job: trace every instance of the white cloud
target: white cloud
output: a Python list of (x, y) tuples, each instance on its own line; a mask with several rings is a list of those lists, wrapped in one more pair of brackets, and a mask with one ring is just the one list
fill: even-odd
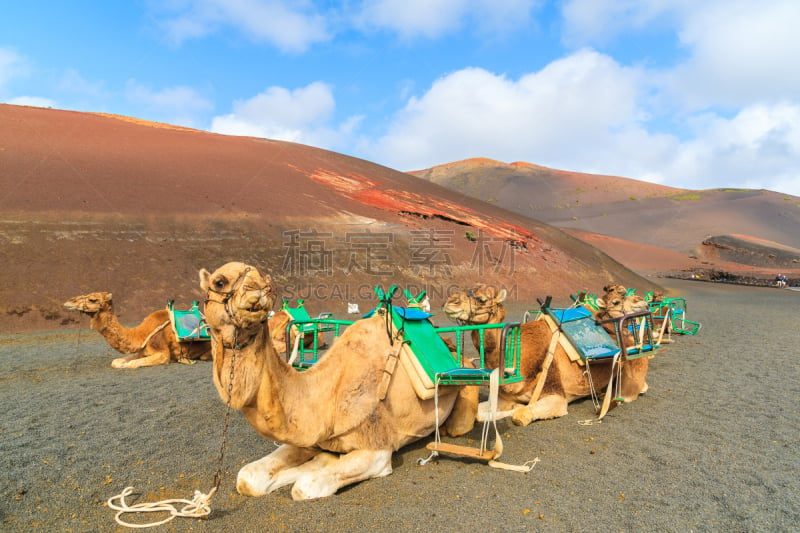
[(25, 58), (12, 49), (0, 47), (0, 90), (13, 79), (26, 75), (29, 69)]
[(746, 107), (729, 120), (712, 114), (705, 114), (693, 118), (695, 138), (681, 144), (672, 161), (666, 161), (665, 170), (685, 184), (692, 183), (698, 188), (722, 186), (756, 188), (762, 187), (800, 195), (800, 104), (784, 102), (776, 104), (756, 104)]
[(28, 96), (19, 96), (10, 99), (5, 103), (16, 105), (30, 106), (34, 107), (53, 108), (58, 107), (57, 103), (53, 100), (44, 97)]
[(349, 117), (337, 126), (331, 124), (336, 105), (331, 87), (321, 82), (313, 82), (306, 86), (292, 90), (281, 87), (270, 87), (263, 92), (249, 99), (234, 102), (232, 113), (213, 118), (210, 130), (217, 133), (261, 137), (302, 143), (322, 148), (331, 149), (343, 147), (352, 136), (360, 123), (361, 117)]
[(215, 33), (224, 27), (231, 27), (242, 32), (255, 42), (267, 42), (284, 51), (293, 52), (303, 52), (312, 44), (328, 40), (329, 36), (325, 17), (316, 11), (312, 3), (307, 1), (275, 0), (189, 0), (178, 5), (179, 13), (167, 16), (162, 22), (170, 38), (177, 43)]
[(517, 28), (529, 21), (531, 12), (539, 2), (535, 0), (365, 0), (355, 18), (357, 26), (366, 29), (388, 29), (407, 39), (423, 37), (432, 39), (441, 37), (462, 27), (466, 20), (471, 20), (481, 33), (499, 33)]
[(139, 116), (151, 116), (155, 120), (160, 120), (173, 124), (194, 127), (198, 127), (196, 115), (213, 109), (213, 104), (192, 88), (183, 86), (168, 87), (158, 90), (154, 90), (147, 86), (139, 83), (134, 80), (130, 80), (126, 83), (125, 92), (126, 99), (134, 105), (142, 108), (146, 111)]
[(359, 17), (359, 23), (362, 27), (382, 28), (389, 29), (407, 38), (418, 36), (432, 38), (451, 31), (459, 27), (465, 14), (467, 0), (368, 0), (363, 3), (362, 11)]
[(525, 161), (571, 170), (618, 175), (686, 188), (743, 187), (763, 187), (800, 195), (800, 103), (788, 101), (748, 105), (730, 118), (708, 111), (671, 117), (686, 132), (683, 138), (654, 129), (649, 73), (643, 69), (623, 67), (607, 56), (585, 48), (542, 69), (514, 80), (478, 68), (464, 69), (437, 80), (425, 94), (411, 99), (395, 117), (386, 135), (375, 143), (361, 146), (363, 156), (400, 170), (413, 170), (471, 157), (488, 157), (508, 162)]
[(773, 0), (769, 2), (732, 0), (720, 3), (697, 2), (695, 7), (685, 13), (686, 17), (680, 30), (680, 38), (691, 51), (691, 57), (669, 74), (671, 86), (677, 91), (679, 96), (695, 107), (714, 105), (744, 105), (755, 100), (797, 98), (800, 93), (800, 69), (795, 67), (798, 63), (797, 52), (800, 48), (800, 3), (795, 0)]
[(650, 25), (674, 22), (672, 18), (682, 6), (700, 5), (715, 0), (704, 0), (704, 2), (693, 2), (693, 0), (566, 0), (562, 5), (561, 10), (564, 21), (563, 40), (573, 46), (599, 45), (609, 43), (621, 33), (631, 30), (639, 31)]
[(421, 168), (467, 157), (484, 156), (508, 161), (519, 160), (542, 162), (566, 159), (576, 162), (586, 160), (588, 152), (601, 150), (613, 140), (614, 131), (636, 123), (639, 74), (636, 70), (623, 68), (608, 57), (589, 50), (583, 50), (555, 62), (538, 72), (524, 76), (516, 81), (476, 68), (462, 70), (437, 80), (425, 95), (410, 100), (404, 109), (398, 113), (387, 135), (368, 149), (377, 159), (402, 170)]
[(795, 0), (705, 0), (701, 2), (686, 0), (569, 0), (562, 7), (565, 41), (575, 46), (603, 45), (624, 34), (653, 31), (670, 31), (686, 53), (681, 63), (663, 66), (660, 80), (676, 108), (686, 110), (715, 106), (741, 106), (756, 100), (796, 98), (800, 91), (800, 69), (792, 67), (797, 64), (796, 50), (800, 49), (800, 3)]
[(62, 76), (58, 83), (58, 87), (59, 91), (68, 92), (94, 98), (100, 98), (104, 96), (104, 82), (100, 81), (93, 82), (85, 79), (76, 69), (67, 69)]

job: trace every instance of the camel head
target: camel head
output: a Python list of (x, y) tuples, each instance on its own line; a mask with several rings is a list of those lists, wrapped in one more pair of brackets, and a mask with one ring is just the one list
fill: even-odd
[(505, 299), (508, 292), (504, 289), (498, 289), (492, 286), (483, 284), (477, 284), (472, 287), (452, 294), (444, 304), (443, 310), (450, 319), (463, 323), (476, 324), (485, 324), (498, 317), (501, 321), (505, 314), (501, 304)]
[(225, 346), (232, 347), (255, 335), (267, 319), (275, 298), (273, 284), (269, 275), (262, 276), (256, 268), (239, 262), (229, 262), (210, 274), (205, 268), (199, 272), (201, 288), (206, 293), (205, 306), (205, 318), (208, 325)]
[(112, 306), (112, 294), (108, 292), (94, 292), (89, 294), (73, 297), (62, 305), (68, 310), (81, 312), (91, 316), (101, 311), (110, 309)]
[(635, 295), (627, 295), (624, 287), (619, 286), (615, 286), (616, 288), (606, 291), (605, 297), (597, 299), (596, 304), (598, 308), (597, 319), (617, 318), (632, 313), (649, 310), (649, 304), (641, 296)]
[[(213, 379), (221, 399), (236, 409), (240, 409), (252, 402), (256, 395), (260, 384), (260, 372), (264, 361), (257, 347), (259, 341), (264, 342), (265, 353), (274, 353), (267, 324), (270, 309), (274, 301), (274, 292), (270, 275), (262, 276), (255, 267), (232, 261), (211, 273), (204, 269), (199, 272), (201, 288), (206, 293), (204, 310), (205, 320), (211, 330), (212, 339)], [(235, 357), (241, 357), (238, 363), (234, 364)]]
[(627, 289), (624, 286), (617, 284), (610, 284), (603, 287), (606, 299), (616, 297), (624, 298), (627, 293)]

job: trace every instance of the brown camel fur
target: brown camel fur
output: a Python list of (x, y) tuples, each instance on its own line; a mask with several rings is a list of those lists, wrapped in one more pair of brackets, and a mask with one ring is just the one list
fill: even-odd
[[(511, 416), (516, 425), (526, 425), (535, 420), (561, 417), (567, 414), (567, 407), (570, 402), (592, 395), (591, 383), (586, 374), (586, 367), (572, 361), (560, 345), (556, 343), (552, 363), (546, 375), (539, 398), (531, 404), (553, 335), (547, 323), (542, 319), (521, 324), (521, 372), (524, 377), (522, 381), (501, 386), (498, 410), (500, 416)], [(492, 324), (505, 322), (506, 313), (502, 304), (507, 292), (481, 283), (472, 288), (454, 294), (446, 301), (443, 310), (452, 319), (464, 324)], [(633, 401), (647, 390), (646, 378), (649, 362), (649, 357), (627, 360), (623, 356), (618, 363), (621, 367), (621, 398), (626, 402)], [(634, 298), (624, 299), (624, 289), (621, 296), (614, 289), (608, 289), (605, 299), (599, 299), (602, 309), (595, 316), (599, 321), (609, 317), (614, 318), (647, 308)], [(603, 389), (608, 385), (612, 374), (611, 362), (596, 362), (589, 365), (591, 380), (596, 390)], [(488, 367), (497, 368), (499, 364), (498, 330), (488, 330), (485, 335), (486, 359)]]
[(222, 400), (240, 410), (259, 435), (283, 444), (266, 457), (244, 466), (237, 476), (237, 490), (244, 495), (263, 495), (285, 485), (292, 485), (291, 495), (296, 500), (319, 498), (334, 494), (340, 488), (369, 478), (387, 476), (392, 472), (391, 458), (394, 451), (434, 432), (437, 419), (451, 435), (463, 434), (473, 427), (477, 397), (464, 398), (457, 386), (441, 392), (437, 406), (434, 399), (420, 401), (402, 364), (390, 364), (402, 345), (398, 339), (390, 340), (384, 316), (379, 312), (348, 327), (332, 344), (324, 358), (306, 371), (298, 372), (276, 354), (270, 336), (267, 314), (274, 301), (274, 291), (270, 277), (243, 263), (228, 263), (212, 273), (200, 270), (200, 284), (207, 297), (204, 313), (212, 335), (213, 381)]
[(72, 298), (63, 304), (65, 308), (89, 315), (91, 328), (99, 332), (113, 349), (123, 354), (130, 354), (125, 357), (117, 358), (112, 361), (112, 368), (134, 368), (166, 364), (172, 361), (187, 363), (198, 359), (207, 360), (211, 358), (209, 341), (179, 342), (169, 323), (169, 312), (165, 309), (156, 311), (147, 316), (138, 326), (127, 328), (120, 323), (115, 313), (112, 302), (112, 294), (108, 292), (96, 292)]

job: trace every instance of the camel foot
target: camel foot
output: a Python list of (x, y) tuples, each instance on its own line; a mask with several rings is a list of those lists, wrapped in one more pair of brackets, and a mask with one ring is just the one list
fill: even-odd
[(111, 366), (114, 368), (130, 368), (129, 364), (129, 360), (126, 358), (119, 358), (112, 360)]
[[(284, 444), (270, 454), (241, 468), (237, 476), (236, 488), (239, 493), (244, 496), (262, 496), (279, 488), (295, 482), (305, 469), (314, 468), (310, 463), (321, 452), (317, 450), (296, 447)], [(331, 461), (333, 454), (326, 454)]]
[(522, 426), (526, 426), (530, 424), (533, 420), (534, 416), (531, 410), (528, 406), (524, 406), (519, 408), (514, 411), (512, 417), (512, 421), (515, 425)]
[(392, 454), (391, 450), (357, 450), (337, 457), (324, 453), (319, 455), (309, 462), (313, 467), (305, 470), (297, 479), (291, 490), (292, 498), (297, 501), (322, 498), (333, 495), (342, 487), (361, 481), (372, 478), (389, 476), (392, 472), (391, 459)]

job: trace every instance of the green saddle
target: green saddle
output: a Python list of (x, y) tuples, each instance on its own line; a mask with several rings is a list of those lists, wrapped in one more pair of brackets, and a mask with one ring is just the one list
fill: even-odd
[(174, 300), (169, 300), (167, 306), (173, 331), (180, 342), (201, 341), (207, 341), (211, 338), (209, 330), (200, 311), (198, 302), (194, 301), (192, 307), (187, 310), (174, 309)]

